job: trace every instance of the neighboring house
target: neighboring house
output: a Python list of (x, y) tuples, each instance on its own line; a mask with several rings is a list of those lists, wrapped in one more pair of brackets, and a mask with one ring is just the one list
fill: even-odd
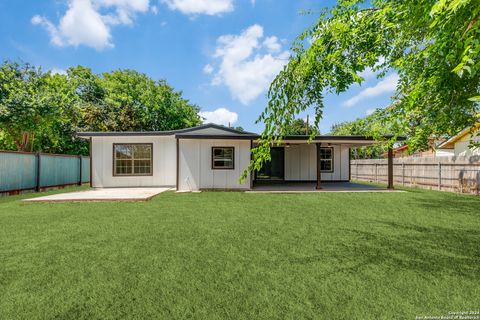
[(350, 148), (380, 143), (369, 137), (357, 136), (318, 136), (309, 144), (307, 136), (286, 136), (280, 146), (274, 146), (271, 150), (272, 159), (258, 172), (249, 175), (245, 181), (239, 182), (240, 175), (249, 165), (251, 158), (251, 150), (259, 139), (259, 134), (241, 131), (213, 124), (207, 124), (198, 127), (180, 130), (156, 132), (92, 132), (78, 133), (79, 137), (89, 139), (91, 144), (91, 183), (93, 187), (134, 187), (175, 186), (178, 191), (189, 191), (207, 189), (238, 189), (243, 190), (253, 188), (255, 182), (266, 182), (303, 181), (316, 182), (318, 187), (322, 181), (350, 181)]
[(472, 128), (468, 127), (438, 146), (437, 149), (446, 152), (450, 152), (455, 156), (465, 156), (480, 155), (480, 147), (470, 148), (470, 143), (473, 142), (480, 143), (480, 121)]

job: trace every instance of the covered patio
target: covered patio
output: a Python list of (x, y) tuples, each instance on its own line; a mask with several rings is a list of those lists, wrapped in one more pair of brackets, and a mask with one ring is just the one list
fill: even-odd
[[(354, 148), (382, 144), (393, 137), (385, 136), (382, 140), (377, 140), (372, 137), (360, 136), (316, 136), (311, 141), (309, 136), (286, 136), (282, 142), (271, 147), (270, 160), (259, 170), (252, 173), (250, 188), (253, 192), (375, 192), (393, 190), (393, 149), (388, 147), (387, 188), (351, 182), (351, 167), (350, 162), (351, 154), (350, 150)], [(259, 141), (252, 141), (252, 149)]]

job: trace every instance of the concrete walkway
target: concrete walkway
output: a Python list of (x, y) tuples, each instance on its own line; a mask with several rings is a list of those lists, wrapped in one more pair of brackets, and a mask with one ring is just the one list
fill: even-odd
[(170, 188), (108, 188), (100, 189), (101, 188), (76, 192), (63, 193), (35, 198), (25, 199), (22, 201), (29, 202), (71, 202), (94, 201), (146, 201), (163, 192), (172, 189)]

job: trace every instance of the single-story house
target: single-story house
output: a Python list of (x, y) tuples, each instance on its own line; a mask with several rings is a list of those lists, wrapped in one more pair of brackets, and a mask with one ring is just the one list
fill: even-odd
[(467, 156), (480, 155), (480, 148), (478, 147), (470, 148), (470, 143), (473, 142), (480, 143), (480, 121), (473, 128), (469, 127), (464, 129), (449, 139), (438, 146), (436, 149), (452, 153), (451, 155), (456, 156)]
[[(318, 189), (322, 183), (332, 181), (350, 181), (350, 148), (380, 143), (371, 137), (359, 136), (317, 136), (309, 142), (309, 136), (286, 136), (279, 146), (271, 147), (271, 160), (258, 172), (250, 173), (245, 181), (240, 182), (239, 177), (248, 166), (251, 159), (251, 149), (254, 148), (260, 136), (254, 133), (241, 131), (214, 124), (207, 124), (192, 128), (170, 131), (148, 132), (86, 132), (78, 133), (79, 137), (89, 139), (91, 156), (91, 186), (96, 187), (150, 187), (171, 186), (180, 191), (192, 191), (206, 189), (248, 190), (253, 188), (256, 182), (315, 182)], [(393, 168), (392, 171), (392, 183), (388, 186), (393, 187)]]

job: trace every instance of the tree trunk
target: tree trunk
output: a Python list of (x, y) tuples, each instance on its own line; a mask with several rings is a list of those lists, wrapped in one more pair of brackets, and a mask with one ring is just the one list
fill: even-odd
[(17, 148), (17, 151), (27, 151), (29, 140), (30, 142), (30, 135), (32, 135), (32, 133), (27, 132), (23, 132), (18, 136), (12, 135), (14, 138), (14, 142)]

